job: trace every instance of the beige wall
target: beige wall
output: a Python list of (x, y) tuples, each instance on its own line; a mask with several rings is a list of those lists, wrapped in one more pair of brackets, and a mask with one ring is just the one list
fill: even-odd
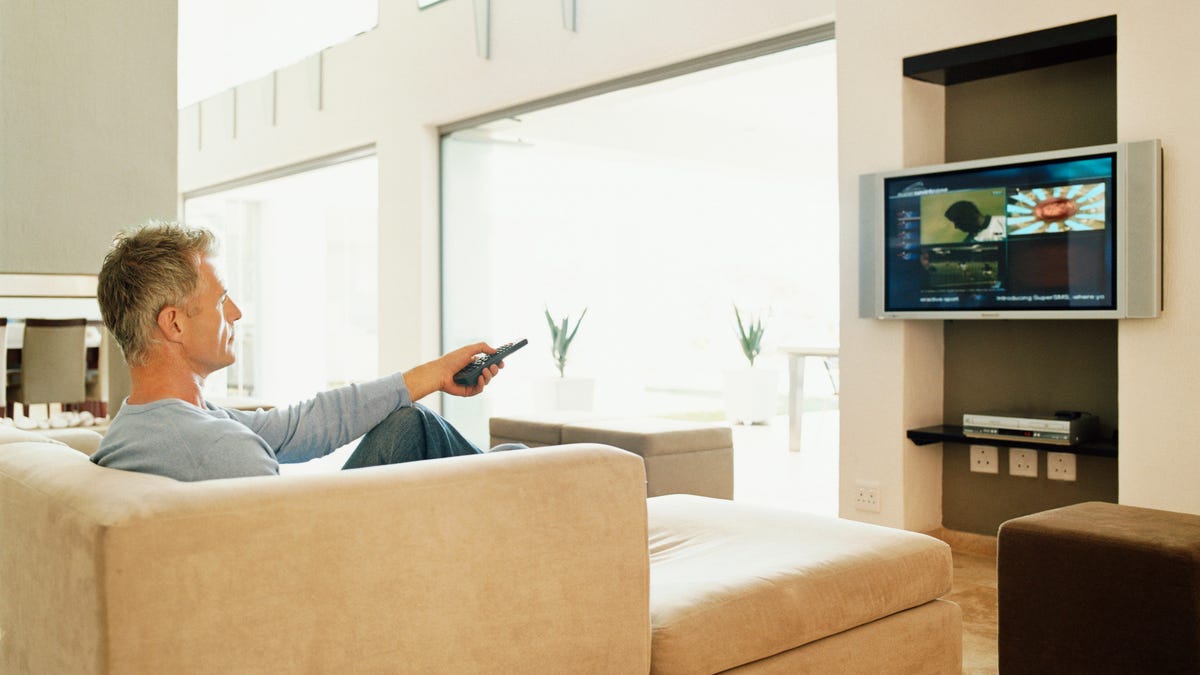
[(154, 216), (172, 217), (176, 207), (176, 3), (153, 0), (100, 0), (93, 2), (0, 0), (0, 187), (0, 272), (96, 273), (112, 235), (123, 226)]
[[(1200, 5), (1183, 0), (1067, 0), (1049, 5), (1031, 0), (985, 3), (950, 0), (838, 0), (836, 4), (839, 63), (840, 180), (842, 215), (841, 510), (844, 515), (922, 531), (941, 524), (941, 448), (915, 446), (905, 440), (905, 429), (943, 422), (943, 336), (938, 322), (884, 322), (858, 319), (858, 174), (944, 159), (943, 89), (900, 77), (903, 57), (1118, 13), (1118, 140), (1162, 137), (1166, 151), (1166, 315), (1159, 320), (1121, 322), (1118, 333), (1120, 501), (1200, 513), (1200, 460), (1191, 448), (1200, 400), (1200, 352), (1189, 347), (1200, 326), (1200, 269), (1183, 258), (1200, 245), (1182, 223), (1184, 187), (1200, 179), (1200, 134), (1189, 120), (1200, 93), (1189, 78), (1200, 56), (1188, 32), (1200, 19)], [(476, 58), (471, 2), (445, 2), (421, 14), (409, 3), (382, 3), (379, 29), (325, 52), (321, 60), (287, 68), (271, 79), (238, 88), (238, 110), (259, 104), (267, 90), (277, 91), (274, 124), (264, 115), (233, 115), (232, 93), (183, 112), (180, 139), (180, 186), (185, 192), (368, 144), (378, 147), (380, 171), (381, 366), (398, 369), (437, 352), (437, 126), (830, 21), (835, 0), (758, 0), (751, 9), (718, 0), (612, 0), (602, 3), (581, 3), (578, 34), (562, 30), (558, 3), (494, 3), (492, 60)], [(881, 484), (882, 512), (876, 516), (853, 511), (850, 494), (857, 479)]]
[(1120, 499), (1123, 503), (1200, 513), (1200, 453), (1196, 452), (1200, 420), (1200, 353), (1196, 346), (1200, 328), (1200, 268), (1195, 259), (1200, 247), (1200, 235), (1189, 216), (1190, 186), (1200, 185), (1200, 131), (1193, 112), (1200, 106), (1200, 87), (1196, 87), (1195, 70), (1200, 64), (1200, 47), (1187, 28), (1200, 25), (1200, 3), (1182, 0), (1148, 3), (1126, 0), (1120, 3), (1118, 23), (1118, 132), (1120, 139), (1161, 138), (1164, 146), (1165, 177), (1164, 226), (1165, 311), (1162, 318), (1152, 321), (1126, 321), (1119, 324), (1119, 404), (1121, 415)]

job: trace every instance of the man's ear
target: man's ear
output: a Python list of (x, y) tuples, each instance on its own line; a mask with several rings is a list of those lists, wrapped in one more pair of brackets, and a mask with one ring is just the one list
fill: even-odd
[(182, 319), (186, 317), (181, 310), (175, 306), (169, 305), (164, 307), (160, 311), (157, 318), (157, 324), (163, 336), (167, 341), (176, 342), (181, 338), (183, 332)]

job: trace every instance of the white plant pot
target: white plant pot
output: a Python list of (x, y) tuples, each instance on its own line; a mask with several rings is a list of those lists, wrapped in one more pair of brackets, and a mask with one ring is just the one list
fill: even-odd
[(723, 379), (727, 417), (731, 422), (752, 424), (768, 422), (775, 414), (778, 403), (778, 372), (774, 370), (747, 367), (745, 368), (725, 371)]
[(594, 398), (595, 382), (594, 378), (572, 377), (553, 377), (546, 378), (540, 382), (538, 400), (539, 408), (560, 411), (564, 410), (581, 411), (592, 411), (594, 406)]

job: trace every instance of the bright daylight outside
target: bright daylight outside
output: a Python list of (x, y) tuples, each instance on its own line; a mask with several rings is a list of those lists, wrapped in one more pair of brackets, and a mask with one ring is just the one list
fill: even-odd
[[(487, 444), (489, 416), (583, 407), (605, 415), (648, 415), (706, 421), (727, 420), (725, 382), (750, 365), (740, 345), (735, 307), (747, 328), (761, 320), (764, 335), (753, 367), (774, 377), (768, 412), (755, 426), (735, 426), (736, 495), (836, 514), (837, 454), (836, 360), (805, 358), (801, 452), (788, 452), (788, 350), (837, 349), (838, 313), (835, 48), (828, 41), (532, 112), (451, 133), (443, 140), (443, 344), (446, 349), (480, 339), (498, 344), (527, 337), (529, 346), (513, 355), (486, 396), (463, 400), (445, 396), (445, 414), (474, 441)], [(548, 319), (574, 333), (561, 372), (552, 354)]]
[(279, 405), (297, 401), (336, 386), (373, 379), (378, 374), (377, 205), (377, 161), (372, 155), (352, 158), (315, 169), (190, 198), (184, 204), (184, 217), (189, 224), (208, 228), (220, 235), (224, 278), (244, 314), (235, 333), (237, 363), (207, 378), (205, 396), (221, 398), (249, 398)]

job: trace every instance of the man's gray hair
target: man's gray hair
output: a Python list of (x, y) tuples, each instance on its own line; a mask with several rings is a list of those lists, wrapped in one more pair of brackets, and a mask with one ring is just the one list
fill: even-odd
[(104, 323), (120, 345), (130, 366), (144, 365), (153, 345), (159, 312), (167, 305), (184, 306), (196, 291), (199, 281), (199, 265), (202, 257), (216, 255), (217, 239), (209, 230), (188, 227), (173, 221), (151, 221), (143, 225), (116, 235), (100, 271), (97, 295)]

